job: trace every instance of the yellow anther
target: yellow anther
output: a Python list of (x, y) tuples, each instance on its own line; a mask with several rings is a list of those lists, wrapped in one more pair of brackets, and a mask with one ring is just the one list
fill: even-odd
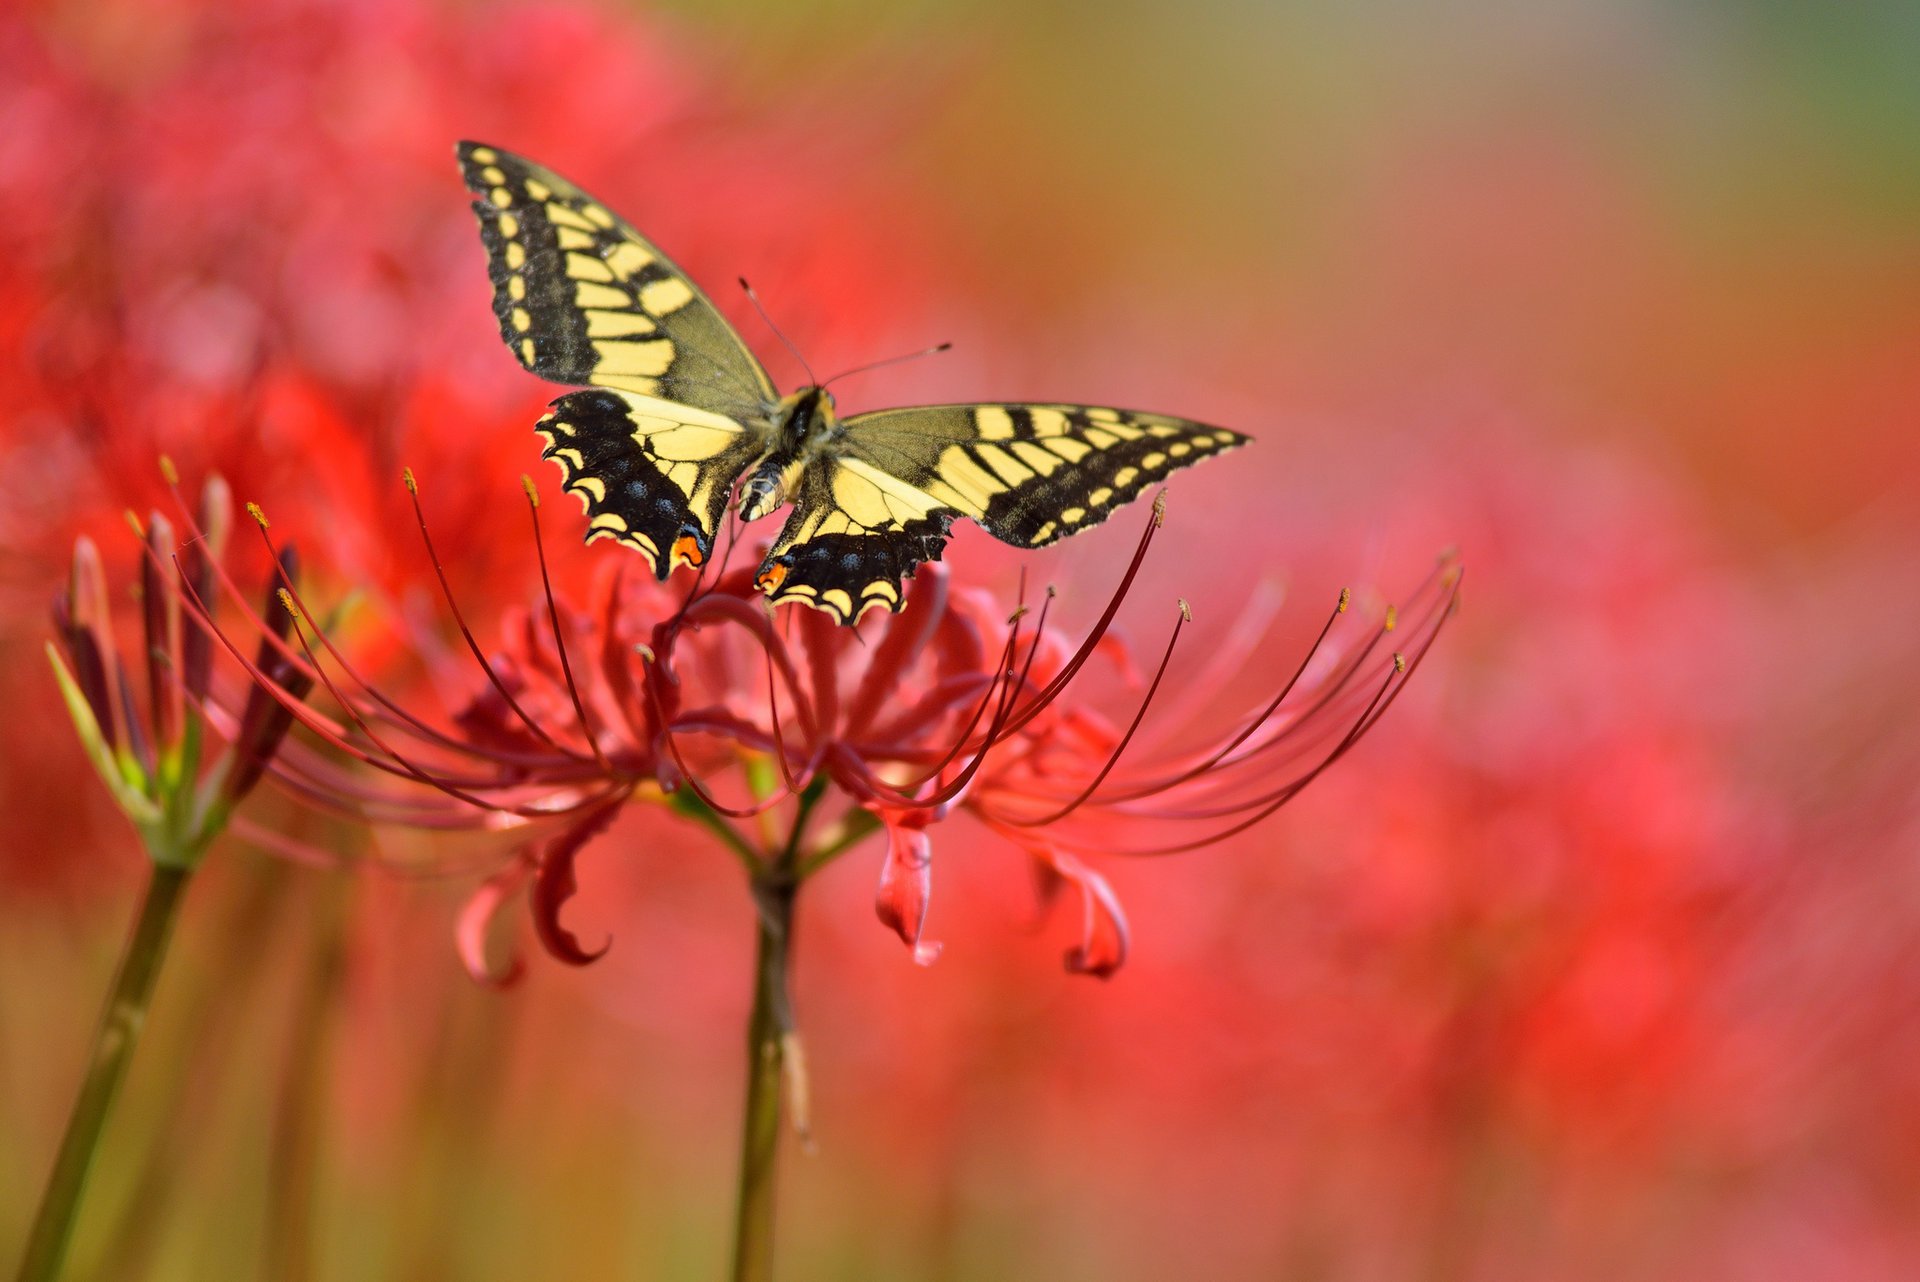
[(163, 453), (159, 457), (159, 465), (164, 481), (170, 486), (177, 485), (179, 481), (178, 473), (174, 463), (168, 455)]
[(1184, 622), (1192, 622), (1192, 614), (1188, 602), (1183, 598), (1177, 598), (1178, 608)]
[(1384, 620), (1384, 631), (1391, 632), (1396, 628), (1398, 617), (1396, 606), (1389, 605), (1386, 609)]
[(417, 495), (418, 489), (415, 477), (410, 467), (403, 467), (403, 479), (405, 486), (410, 494)]
[(1153, 504), (1153, 517), (1155, 529), (1163, 525), (1166, 509), (1166, 492), (1163, 488), (1155, 497)]
[(1340, 593), (1336, 613), (1344, 613), (1348, 610), (1351, 600), (1351, 589), (1343, 587)]
[(1395, 651), (1393, 655), (1393, 664), (1395, 673), (1404, 673), (1406, 670), (1406, 660), (1403, 653)]
[(536, 508), (539, 506), (539, 497), (535, 486), (528, 475), (523, 473), (520, 478), (523, 489), (531, 505)]
[(254, 502), (248, 502), (245, 506), (249, 514), (258, 524), (263, 529), (269, 528), (270, 522), (259, 505)]
[(146, 532), (136, 512), (129, 507), (123, 512), (124, 519), (136, 537), (145, 540)]
[(302, 616), (290, 591), (283, 587), (277, 590), (278, 597), (291, 618), (297, 621), (301, 620)]

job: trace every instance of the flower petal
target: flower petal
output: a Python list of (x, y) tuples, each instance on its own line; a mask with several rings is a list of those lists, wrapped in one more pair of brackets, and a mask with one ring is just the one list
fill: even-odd
[(575, 936), (560, 923), (559, 912), (577, 890), (573, 863), (586, 843), (606, 829), (617, 814), (623, 795), (588, 811), (583, 818), (550, 840), (541, 854), (539, 868), (530, 897), (534, 926), (541, 943), (552, 956), (570, 965), (585, 966), (603, 956), (611, 944), (611, 938), (596, 951), (583, 949)]
[(1089, 868), (1075, 856), (1047, 845), (1029, 843), (1028, 848), (1050, 871), (1074, 886), (1081, 894), (1083, 918), (1081, 943), (1066, 952), (1065, 963), (1068, 971), (1087, 974), (1103, 979), (1111, 977), (1125, 962), (1130, 949), (1130, 932), (1125, 916), (1117, 897), (1105, 877)]
[(913, 951), (916, 963), (927, 966), (939, 955), (940, 944), (921, 940), (930, 898), (931, 843), (925, 828), (936, 818), (933, 810), (919, 809), (905, 811), (871, 806), (887, 829), (888, 849), (881, 871), (875, 905), (880, 920), (896, 932)]
[(519, 982), (525, 973), (525, 960), (515, 951), (502, 969), (493, 967), (487, 958), (487, 937), (502, 905), (526, 883), (533, 870), (533, 864), (527, 858), (516, 858), (511, 864), (487, 880), (468, 900), (461, 910), (456, 927), (457, 948), (463, 964), (474, 981), (488, 988), (505, 989)]

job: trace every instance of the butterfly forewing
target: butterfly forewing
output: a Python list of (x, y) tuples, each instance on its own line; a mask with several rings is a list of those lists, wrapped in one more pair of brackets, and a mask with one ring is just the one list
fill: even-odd
[(777, 398), (767, 374), (718, 310), (685, 275), (625, 221), (563, 178), (501, 149), (463, 141), (457, 151), (488, 255), (495, 310), (503, 339), (528, 370), (553, 381), (618, 388), (740, 418), (762, 414)]
[(1111, 408), (1048, 404), (985, 404), (906, 408), (859, 415), (847, 421), (845, 452), (908, 482), (948, 508), (977, 521), (997, 539), (1022, 547), (1039, 547), (1099, 523), (1169, 473), (1245, 443), (1248, 438), (1232, 431), (1177, 418)]

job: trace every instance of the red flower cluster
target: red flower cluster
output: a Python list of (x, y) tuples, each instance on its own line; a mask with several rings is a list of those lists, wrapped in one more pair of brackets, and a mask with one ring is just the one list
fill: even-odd
[[(1135, 552), (1098, 621), (1077, 643), (1047, 621), (1054, 596), (1011, 612), (930, 564), (913, 581), (904, 608), (870, 636), (810, 610), (769, 611), (747, 572), (720, 567), (679, 593), (609, 559), (589, 605), (576, 609), (547, 588), (541, 609), (509, 615), (498, 654), (483, 652), (450, 590), (445, 595), (478, 671), (476, 692), (448, 727), (434, 726), (363, 678), (289, 582), (285, 608), (302, 622), (278, 656), (327, 692), (341, 712), (337, 720), (283, 698), (285, 708), (334, 751), (389, 777), (371, 784), (313, 746), (292, 746), (271, 768), (296, 796), (373, 820), (435, 827), (537, 828), (523, 855), (482, 889), (461, 925), (463, 952), (479, 974), (487, 917), (529, 880), (537, 933), (552, 954), (576, 965), (594, 960), (558, 919), (574, 887), (574, 860), (627, 799), (662, 800), (710, 825), (752, 863), (752, 848), (729, 827), (794, 802), (811, 810), (829, 784), (842, 803), (837, 840), (801, 854), (801, 878), (878, 826), (888, 835), (876, 908), (923, 963), (939, 950), (923, 937), (931, 887), (932, 827), (963, 811), (1031, 854), (1048, 889), (1071, 888), (1081, 900), (1082, 938), (1068, 956), (1069, 969), (1106, 977), (1126, 960), (1128, 931), (1116, 897), (1087, 854), (1172, 854), (1229, 838), (1271, 815), (1352, 748), (1380, 720), (1438, 635), (1458, 597), (1459, 568), (1446, 559), (1399, 611), (1389, 606), (1371, 627), (1353, 628), (1344, 591), (1313, 645), (1267, 701), (1234, 717), (1227, 728), (1179, 750), (1143, 748), (1139, 733), (1167, 683), (1188, 608), (1182, 601), (1164, 652), (1123, 727), (1070, 695), (1091, 661), (1103, 652), (1132, 668), (1111, 630), (1163, 518), (1157, 499)], [(1182, 698), (1203, 709), (1258, 638), (1250, 634)], [(547, 576), (537, 497), (526, 486), (543, 579)], [(443, 588), (447, 584), (423, 516), (419, 524)]]

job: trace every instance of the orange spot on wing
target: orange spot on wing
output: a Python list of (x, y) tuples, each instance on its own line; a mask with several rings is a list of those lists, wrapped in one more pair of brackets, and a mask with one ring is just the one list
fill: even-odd
[(784, 581), (788, 573), (788, 566), (781, 564), (775, 564), (757, 577), (756, 586), (764, 592), (771, 593), (777, 590)]
[(693, 536), (687, 535), (678, 539), (672, 546), (672, 555), (678, 560), (683, 560), (696, 568), (702, 564), (704, 556), (697, 541)]

